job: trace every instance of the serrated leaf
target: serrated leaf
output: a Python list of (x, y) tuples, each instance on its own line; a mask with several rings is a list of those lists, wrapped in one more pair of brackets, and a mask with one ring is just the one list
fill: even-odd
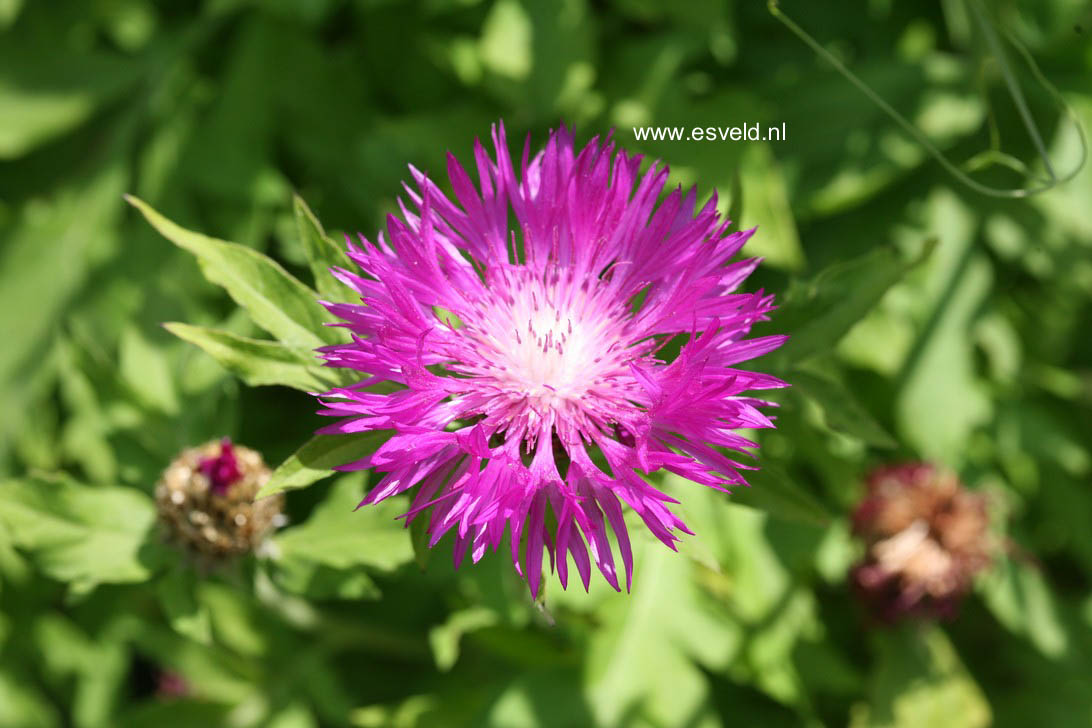
[(373, 452), (388, 437), (389, 433), (366, 432), (349, 434), (316, 435), (280, 465), (273, 473), (269, 481), (254, 497), (261, 498), (281, 491), (303, 488), (333, 474), (335, 466), (344, 465), (360, 459)]
[(143, 582), (152, 576), (164, 560), (164, 550), (154, 539), (155, 508), (150, 498), (133, 488), (81, 485), (63, 476), (50, 479), (38, 478), (0, 483), (0, 518), (4, 521), (15, 544), (30, 553), (38, 567), (49, 576), (84, 592), (101, 583)]
[(315, 286), (322, 297), (327, 300), (334, 301), (346, 300), (347, 295), (351, 293), (347, 288), (331, 275), (330, 267), (345, 267), (349, 262), (345, 253), (326, 233), (322, 225), (303, 199), (296, 194), (293, 198), (293, 208), (298, 232), (314, 278)]
[(791, 391), (816, 403), (823, 411), (826, 423), (831, 429), (857, 438), (870, 445), (886, 448), (895, 448), (897, 444), (893, 437), (877, 422), (850, 390), (836, 380), (797, 368), (792, 371), (790, 377), (793, 387)]
[(176, 336), (199, 347), (233, 374), (250, 386), (281, 385), (307, 392), (322, 392), (342, 383), (336, 370), (321, 367), (314, 357), (313, 351), (305, 347), (291, 347), (280, 342), (259, 340), (241, 336), (230, 332), (175, 322), (163, 324), (166, 329)]
[(929, 240), (920, 256), (907, 260), (891, 246), (882, 246), (859, 258), (827, 268), (810, 281), (796, 286), (790, 290), (776, 315), (779, 330), (790, 335), (789, 340), (770, 358), (777, 366), (784, 367), (832, 349), (841, 338), (876, 305), (883, 295), (909, 271), (928, 256), (936, 243)]
[(364, 495), (364, 479), (358, 473), (339, 478), (325, 499), (304, 523), (284, 530), (274, 538), (283, 559), (300, 559), (341, 569), (363, 566), (384, 570), (392, 570), (414, 559), (408, 531), (397, 517), (407, 509), (407, 501), (401, 496), (356, 510)]
[(341, 341), (336, 329), (323, 325), (330, 319), (317, 300), (317, 293), (295, 278), (269, 257), (245, 246), (212, 238), (180, 227), (139, 199), (128, 194), (125, 198), (165, 237), (196, 256), (206, 279), (223, 287), (234, 300), (247, 311), (256, 324), (287, 345), (313, 348)]

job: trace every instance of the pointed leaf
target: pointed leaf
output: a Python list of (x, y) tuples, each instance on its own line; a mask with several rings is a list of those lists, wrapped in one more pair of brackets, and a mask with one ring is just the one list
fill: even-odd
[(931, 253), (936, 241), (929, 240), (920, 256), (907, 260), (894, 247), (884, 246), (854, 260), (834, 265), (824, 270), (811, 281), (796, 286), (790, 290), (776, 317), (778, 328), (791, 336), (771, 360), (780, 368), (831, 349), (849, 330), (869, 312), (889, 289)]
[(836, 380), (798, 368), (795, 368), (790, 376), (793, 387), (791, 391), (796, 395), (810, 399), (822, 408), (827, 425), (833, 430), (855, 437), (870, 445), (886, 448), (893, 448), (897, 446), (897, 442), (872, 416), (850, 390)]
[(297, 195), (293, 197), (293, 206), (298, 232), (314, 278), (315, 286), (322, 297), (330, 301), (343, 301), (351, 298), (352, 292), (330, 274), (330, 269), (335, 266), (344, 267), (350, 262), (342, 248), (335, 243), (326, 233), (320, 222), (302, 198)]
[(366, 432), (343, 435), (317, 435), (306, 443), (275, 470), (269, 481), (255, 497), (260, 498), (282, 491), (303, 488), (333, 474), (335, 467), (359, 460), (373, 452), (389, 437), (389, 433)]
[(230, 332), (175, 322), (163, 324), (172, 334), (199, 347), (232, 373), (251, 386), (280, 385), (291, 387), (306, 392), (321, 392), (343, 383), (336, 370), (322, 367), (315, 358), (313, 351), (305, 347), (291, 347), (279, 342), (258, 340), (240, 336)]
[(317, 294), (299, 281), (272, 259), (246, 246), (215, 239), (180, 227), (137, 198), (127, 195), (125, 199), (140, 211), (149, 222), (165, 237), (196, 256), (206, 279), (224, 288), (236, 303), (246, 309), (255, 323), (286, 344), (313, 348), (342, 340), (336, 330), (323, 324), (330, 319), (317, 300)]

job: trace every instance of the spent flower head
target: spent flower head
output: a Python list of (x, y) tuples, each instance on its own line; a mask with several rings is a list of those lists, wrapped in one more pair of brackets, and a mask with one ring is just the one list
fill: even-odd
[(255, 550), (280, 522), (283, 496), (279, 494), (254, 501), (254, 496), (269, 479), (271, 472), (257, 451), (232, 443), (228, 437), (182, 451), (164, 472), (156, 488), (156, 501), (159, 518), (171, 540), (209, 565), (230, 557)]
[(995, 548), (989, 530), (989, 514), (985, 497), (965, 489), (954, 474), (926, 462), (877, 469), (868, 478), (868, 493), (853, 515), (853, 531), (866, 542), (866, 558), (851, 572), (851, 579), (865, 603), (879, 619), (890, 622), (905, 617), (952, 618), (972, 585), (974, 576), (989, 565)]
[(630, 587), (634, 565), (621, 504), (629, 506), (657, 538), (673, 549), (678, 532), (691, 533), (668, 505), (675, 502), (643, 476), (663, 469), (718, 490), (746, 484), (742, 471), (753, 467), (738, 459), (758, 445), (733, 430), (774, 426), (759, 409), (769, 403), (744, 393), (785, 386), (778, 378), (736, 367), (783, 344), (785, 336), (745, 337), (774, 307), (772, 295), (737, 291), (759, 260), (732, 261), (754, 231), (731, 232), (712, 198), (698, 210), (696, 190), (675, 190), (660, 200), (669, 171), (655, 162), (642, 175), (641, 160), (595, 138), (579, 151), (565, 127), (551, 133), (544, 149), (532, 155), (528, 137), (517, 172), (501, 125), (492, 132), (493, 156), (475, 144), (478, 185), (450, 153), (447, 168), (455, 200), (413, 166), (400, 217), (392, 215), (375, 242), (349, 243), (349, 257), (361, 270), (333, 270), (335, 276), (360, 294), (361, 304), (325, 303), (352, 334), (352, 342), (321, 349), (328, 366), (353, 369), (366, 376), (360, 384), (323, 393), (321, 414), (341, 418), (322, 433), (389, 431), (392, 436), (374, 454), (340, 468), (344, 470), (373, 468), (384, 475), (363, 501), (366, 505), (413, 489), (412, 505), (404, 518), (427, 517), (430, 546), (454, 529), (456, 566), (468, 550), (475, 562), (508, 537), (513, 563), (537, 596), (544, 550), (564, 587), (571, 558), (587, 589), (592, 562), (615, 589), (620, 588), (614, 555), (616, 545)]

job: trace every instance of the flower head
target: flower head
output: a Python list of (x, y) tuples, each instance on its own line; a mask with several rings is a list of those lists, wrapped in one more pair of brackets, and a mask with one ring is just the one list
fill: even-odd
[(269, 479), (271, 472), (256, 451), (232, 443), (229, 437), (182, 451), (164, 472), (156, 488), (156, 500), (159, 517), (173, 541), (210, 564), (222, 559), (252, 551), (259, 546), (281, 517), (283, 498), (280, 494), (254, 501), (254, 496)]
[(950, 618), (954, 616), (961, 600), (971, 586), (974, 575), (990, 564), (992, 547), (988, 532), (989, 518), (985, 498), (963, 488), (955, 475), (926, 463), (882, 468), (873, 472), (868, 481), (868, 493), (853, 515), (854, 532), (866, 542), (867, 556), (852, 572), (851, 578), (868, 607), (886, 622), (904, 617)]
[(474, 562), (508, 535), (514, 566), (537, 596), (544, 549), (565, 586), (570, 556), (587, 589), (592, 561), (616, 590), (620, 587), (608, 525), (631, 583), (633, 558), (620, 504), (631, 507), (656, 537), (670, 547), (687, 528), (668, 506), (674, 501), (640, 475), (664, 469), (719, 490), (745, 483), (737, 456), (757, 446), (732, 430), (774, 425), (758, 408), (768, 403), (743, 393), (785, 385), (773, 376), (736, 369), (735, 365), (779, 347), (785, 336), (745, 339), (752, 325), (773, 310), (773, 296), (735, 291), (759, 261), (730, 262), (754, 231), (728, 233), (729, 222), (718, 217), (715, 198), (696, 211), (696, 191), (675, 190), (659, 201), (669, 172), (655, 163), (641, 175), (641, 159), (594, 140), (578, 151), (565, 127), (552, 133), (543, 150), (532, 156), (528, 139), (517, 176), (502, 127), (493, 130), (494, 157), (476, 143), (477, 187), (453, 155), (447, 155), (453, 202), (422, 172), (410, 167), (414, 185), (375, 243), (349, 244), (349, 256), (364, 274), (335, 269), (333, 274), (360, 294), (362, 304), (325, 303), (352, 333), (353, 342), (321, 349), (328, 366), (351, 368), (368, 376), (358, 385), (324, 393), (322, 414), (342, 419), (321, 431), (336, 434), (388, 429), (393, 436), (372, 455), (341, 469), (375, 469), (384, 475), (364, 500), (365, 505), (415, 488), (407, 520), (426, 514), (432, 544), (454, 529), (456, 565), (468, 549)]

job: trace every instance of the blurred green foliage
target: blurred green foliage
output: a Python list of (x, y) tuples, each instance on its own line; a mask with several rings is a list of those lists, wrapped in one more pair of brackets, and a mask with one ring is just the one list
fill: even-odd
[[(0, 726), (528, 727), (793, 725), (912, 726), (1084, 726), (1092, 722), (1092, 246), (1092, 169), (1045, 195), (1018, 201), (988, 199), (966, 190), (897, 130), (895, 123), (777, 22), (762, 3), (725, 0), (465, 0), (0, 1)], [(338, 453), (369, 446), (358, 437), (306, 443), (318, 423), (308, 391), (332, 375), (314, 366), (308, 350), (331, 337), (314, 297), (346, 295), (321, 271), (341, 255), (334, 231), (373, 233), (395, 207), (407, 163), (441, 174), (447, 149), (463, 157), (499, 117), (516, 140), (530, 131), (536, 143), (563, 118), (584, 138), (612, 129), (621, 145), (671, 163), (674, 182), (722, 191), (721, 206), (760, 228), (750, 251), (767, 259), (751, 283), (777, 293), (783, 307), (765, 331), (794, 333), (792, 343), (763, 363), (795, 384), (780, 396), (777, 431), (761, 434), (763, 466), (750, 489), (728, 498), (670, 477), (665, 482), (694, 531), (677, 556), (637, 535), (634, 593), (548, 587), (544, 605), (533, 605), (503, 557), (452, 572), (449, 545), (414, 560), (417, 534), (400, 529), (398, 501), (353, 513), (366, 485), (362, 475), (323, 479)], [(937, 459), (990, 495), (1006, 552), (952, 624), (878, 628), (853, 604), (845, 573), (857, 555), (846, 520), (869, 467), (912, 458)], [(788, 0), (781, 7), (958, 163), (999, 142), (1004, 151), (1041, 168), (998, 71), (960, 0), (913, 4), (871, 0), (838, 7)], [(288, 493), (289, 522), (266, 553), (210, 575), (195, 570), (157, 537), (151, 495), (157, 476), (179, 449), (226, 434), (263, 452)], [(989, 15), (1028, 49), (1086, 126), (1092, 126), (1092, 8), (1080, 0), (995, 0)], [(632, 126), (727, 126), (745, 123), (786, 124), (785, 142), (636, 142)], [(1056, 165), (1079, 157), (1080, 136), (1025, 67), (1012, 65)], [(127, 192), (147, 202), (144, 212), (174, 246), (121, 200)], [(1021, 181), (994, 167), (975, 177), (1005, 187)], [(188, 688), (180, 698), (163, 693), (163, 675), (181, 676)]]

